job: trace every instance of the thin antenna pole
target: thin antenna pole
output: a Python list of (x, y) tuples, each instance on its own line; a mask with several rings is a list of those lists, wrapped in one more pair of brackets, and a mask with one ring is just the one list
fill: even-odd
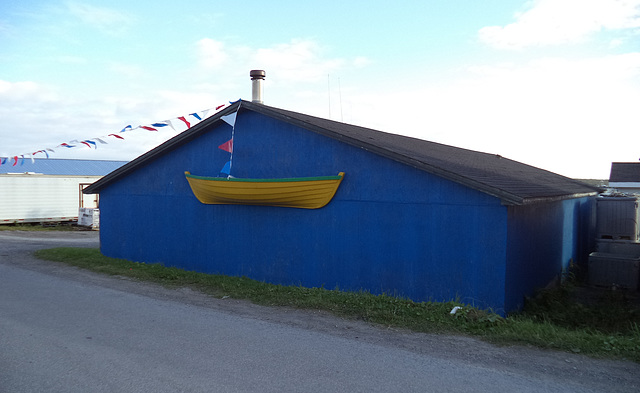
[(341, 93), (341, 89), (340, 78), (338, 78), (339, 92), (339, 101), (340, 105), (341, 121), (342, 122), (344, 121), (343, 116), (342, 98)]
[(330, 74), (327, 75), (328, 85), (328, 103), (329, 115), (329, 119), (331, 119), (331, 95), (330, 78)]

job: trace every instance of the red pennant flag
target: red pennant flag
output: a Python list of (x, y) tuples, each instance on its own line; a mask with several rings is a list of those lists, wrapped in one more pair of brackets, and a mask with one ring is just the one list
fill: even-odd
[(18, 156), (14, 156), (13, 158), (14, 162), (12, 166), (16, 166), (18, 161)]
[(184, 122), (187, 126), (187, 128), (190, 128), (191, 125), (190, 124), (185, 118), (186, 117), (180, 116), (182, 117), (178, 117), (178, 119)]
[(119, 139), (124, 139), (124, 138), (116, 134), (109, 134), (109, 136), (113, 136)]
[(230, 139), (230, 140), (218, 146), (221, 149), (230, 153), (234, 152), (233, 151), (233, 139)]
[(223, 104), (218, 106), (214, 109), (217, 110), (225, 106), (227, 104)]
[(146, 126), (140, 126), (140, 128), (145, 129), (149, 131), (156, 131), (158, 130), (152, 127)]

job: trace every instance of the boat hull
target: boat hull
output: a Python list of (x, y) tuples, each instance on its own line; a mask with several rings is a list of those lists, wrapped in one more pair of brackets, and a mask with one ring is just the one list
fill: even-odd
[(335, 194), (344, 176), (344, 172), (340, 172), (337, 176), (273, 179), (252, 179), (207, 177), (192, 175), (188, 172), (184, 173), (196, 198), (204, 204), (228, 204), (257, 205), (313, 209), (321, 208), (329, 203)]

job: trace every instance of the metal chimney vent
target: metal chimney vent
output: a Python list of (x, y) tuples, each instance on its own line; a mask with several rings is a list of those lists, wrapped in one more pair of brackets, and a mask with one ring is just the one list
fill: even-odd
[(264, 70), (251, 70), (250, 75), (252, 82), (252, 102), (262, 104), (263, 102), (262, 96), (263, 90), (263, 82), (265, 78), (266, 74)]

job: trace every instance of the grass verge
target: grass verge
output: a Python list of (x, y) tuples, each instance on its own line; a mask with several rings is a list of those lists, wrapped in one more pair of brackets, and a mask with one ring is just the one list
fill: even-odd
[[(360, 319), (373, 323), (427, 333), (442, 333), (471, 335), (501, 345), (521, 344), (594, 356), (629, 360), (640, 363), (640, 313), (637, 308), (620, 305), (620, 296), (592, 300), (587, 304), (576, 302), (571, 285), (544, 293), (529, 303), (523, 312), (505, 318), (455, 302), (414, 302), (410, 300), (384, 295), (375, 295), (365, 292), (347, 292), (317, 288), (274, 285), (242, 277), (233, 277), (192, 272), (159, 264), (146, 264), (105, 257), (96, 249), (74, 248), (56, 248), (35, 252), (38, 258), (59, 262), (100, 273), (156, 283), (172, 288), (187, 287), (214, 296), (248, 300), (257, 304), (269, 306), (281, 306), (328, 311), (340, 317)], [(449, 314), (456, 305), (462, 307), (455, 315)], [(613, 312), (618, 322), (612, 323)]]

